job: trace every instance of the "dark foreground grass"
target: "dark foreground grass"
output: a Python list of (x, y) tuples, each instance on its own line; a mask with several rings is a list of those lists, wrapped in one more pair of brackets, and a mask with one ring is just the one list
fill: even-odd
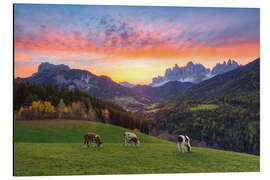
[[(28, 121), (26, 122), (15, 122), (14, 165), (14, 176), (21, 176), (61, 175), (83, 175), (106, 174), (124, 174), (179, 173), (216, 172), (254, 172), (260, 170), (260, 158), (257, 156), (240, 153), (203, 148), (193, 148), (191, 153), (178, 153), (176, 144), (139, 133), (137, 133), (142, 142), (139, 148), (132, 146), (124, 147), (121, 142), (122, 140), (122, 134), (126, 129), (120, 127), (97, 123), (78, 121)], [(97, 149), (83, 147), (82, 142), (82, 134), (89, 131), (99, 133), (103, 139), (105, 147)]]

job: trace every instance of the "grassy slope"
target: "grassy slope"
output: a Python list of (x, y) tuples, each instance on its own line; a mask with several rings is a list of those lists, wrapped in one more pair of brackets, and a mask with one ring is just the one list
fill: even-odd
[[(15, 142), (14, 147), (15, 175), (53, 175), (98, 174), (113, 174), (168, 173), (197, 172), (222, 172), (253, 171), (259, 171), (259, 157), (246, 154), (202, 148), (193, 148), (192, 152), (183, 154), (177, 152), (176, 144), (139, 133), (137, 133), (141, 141), (141, 147), (137, 148), (131, 146), (127, 147), (121, 146), (122, 134), (126, 129), (120, 127), (103, 124), (84, 121), (60, 121), (56, 121), (15, 122)], [(100, 149), (87, 149), (82, 146), (82, 134), (89, 131), (100, 134), (104, 142), (104, 147)]]
[[(102, 140), (106, 143), (118, 143), (122, 142), (123, 136), (123, 132), (128, 131), (132, 131), (118, 126), (116, 126), (102, 123), (85, 121), (69, 120), (61, 120), (57, 119), (55, 120), (50, 120), (28, 121), (15, 121), (15, 142), (76, 142), (83, 142), (83, 135), (88, 132), (94, 132), (101, 135)], [(148, 136), (142, 133), (137, 132), (133, 131), (137, 134), (141, 141), (141, 142), (152, 143), (168, 143), (168, 141), (163, 140)]]
[(202, 104), (204, 105), (199, 105), (195, 107), (190, 108), (191, 111), (206, 110), (212, 110), (218, 108), (218, 105), (214, 104)]

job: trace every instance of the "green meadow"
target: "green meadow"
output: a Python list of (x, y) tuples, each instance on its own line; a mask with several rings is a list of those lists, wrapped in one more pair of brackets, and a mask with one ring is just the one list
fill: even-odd
[[(122, 142), (122, 135), (124, 131), (132, 131), (121, 127), (100, 123), (84, 121), (66, 120), (56, 120), (20, 121), (14, 121), (14, 176), (21, 176), (64, 175), (84, 175), (107, 174), (124, 174), (179, 173), (219, 172), (256, 172), (260, 170), (260, 157), (254, 155), (204, 148), (193, 147), (191, 152), (182, 154), (178, 152), (176, 143), (163, 140), (134, 131), (142, 143), (140, 147), (129, 146), (125, 147)], [(83, 134), (87, 132), (94, 132), (102, 136), (103, 148), (85, 148), (83, 145)]]
[(218, 108), (218, 105), (214, 104), (201, 104), (203, 105), (199, 105), (195, 107), (191, 107), (190, 109), (191, 111), (206, 110), (212, 110)]

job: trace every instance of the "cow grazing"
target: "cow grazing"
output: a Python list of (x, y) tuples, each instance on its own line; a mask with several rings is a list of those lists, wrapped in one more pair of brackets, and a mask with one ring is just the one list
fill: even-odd
[(191, 151), (190, 138), (188, 136), (184, 135), (179, 135), (177, 138), (178, 151), (180, 152), (180, 149), (182, 149), (182, 153), (186, 152), (185, 151), (185, 147), (187, 146), (187, 151), (189, 152)]
[(140, 147), (140, 142), (137, 137), (135, 133), (128, 132), (124, 132), (123, 136), (124, 140), (124, 144), (126, 147), (127, 143), (134, 143), (134, 145), (138, 147), (139, 145)]
[(93, 147), (95, 147), (95, 143), (97, 147), (103, 147), (102, 140), (101, 142), (101, 137), (98, 135), (94, 133), (88, 133), (84, 135), (84, 143), (85, 147), (87, 143), (88, 149), (90, 144), (91, 146), (91, 143), (93, 143)]

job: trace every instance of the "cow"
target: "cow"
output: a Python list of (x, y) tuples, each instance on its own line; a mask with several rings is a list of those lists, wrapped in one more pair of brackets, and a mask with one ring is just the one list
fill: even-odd
[(191, 151), (190, 138), (188, 136), (184, 135), (179, 135), (177, 138), (177, 144), (179, 153), (181, 148), (182, 149), (182, 153), (186, 152), (185, 151), (185, 146), (187, 146), (187, 151), (189, 152)]
[(93, 148), (95, 147), (95, 143), (97, 147), (103, 147), (102, 140), (101, 142), (101, 138), (98, 134), (92, 133), (86, 133), (84, 136), (84, 144), (86, 147), (86, 143), (89, 149), (89, 144), (90, 146), (92, 142), (93, 144)]
[(140, 142), (137, 137), (135, 133), (128, 132), (124, 132), (123, 134), (123, 138), (124, 144), (126, 147), (127, 143), (134, 143), (134, 145), (138, 147), (140, 146)]

